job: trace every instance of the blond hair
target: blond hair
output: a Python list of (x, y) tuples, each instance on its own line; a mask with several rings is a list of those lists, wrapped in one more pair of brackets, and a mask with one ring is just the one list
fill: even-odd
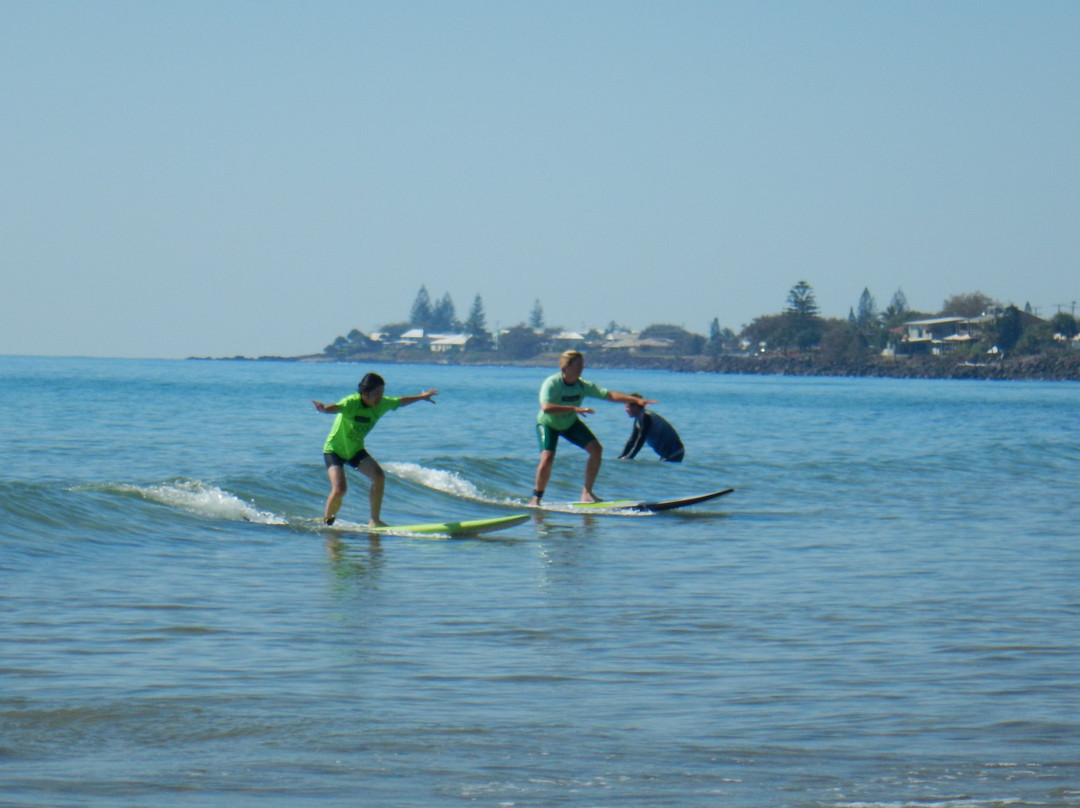
[(560, 370), (564, 370), (573, 362), (578, 359), (584, 359), (583, 355), (580, 351), (574, 350), (567, 350), (560, 355), (559, 362)]

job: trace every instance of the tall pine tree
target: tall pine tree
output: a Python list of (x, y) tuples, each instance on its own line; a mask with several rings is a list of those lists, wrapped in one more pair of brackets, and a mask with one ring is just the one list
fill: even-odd
[(468, 318), (464, 326), (464, 332), (470, 336), (469, 350), (489, 350), (492, 345), (491, 335), (486, 329), (486, 319), (481, 297), (478, 293), (474, 299)]
[(475, 336), (486, 332), (486, 320), (481, 296), (477, 294), (474, 299), (469, 315), (464, 327), (465, 333)]
[(429, 294), (426, 288), (426, 286), (422, 285), (414, 301), (410, 314), (410, 324), (415, 327), (429, 330), (432, 318), (432, 308)]
[(544, 315), (542, 306), (539, 299), (536, 299), (530, 316), (529, 325), (535, 331), (543, 330), (544, 326)]
[(448, 332), (456, 329), (457, 321), (455, 307), (449, 293), (445, 293), (443, 297), (435, 304), (431, 311), (430, 325), (430, 329), (435, 332)]

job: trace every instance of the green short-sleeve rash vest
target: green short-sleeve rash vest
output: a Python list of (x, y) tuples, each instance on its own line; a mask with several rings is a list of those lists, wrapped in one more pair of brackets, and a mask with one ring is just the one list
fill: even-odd
[[(539, 399), (542, 406), (545, 402), (567, 406), (580, 406), (585, 397), (607, 399), (609, 390), (580, 378), (573, 384), (566, 384), (560, 371), (546, 379), (540, 388)], [(577, 413), (546, 413), (541, 409), (537, 417), (537, 423), (562, 431), (568, 429), (578, 418)]]
[(344, 459), (349, 460), (364, 448), (364, 440), (381, 416), (392, 410), (396, 410), (401, 404), (400, 398), (384, 396), (377, 406), (369, 407), (364, 404), (360, 393), (355, 393), (337, 402), (339, 410), (324, 446), (323, 453), (335, 453)]

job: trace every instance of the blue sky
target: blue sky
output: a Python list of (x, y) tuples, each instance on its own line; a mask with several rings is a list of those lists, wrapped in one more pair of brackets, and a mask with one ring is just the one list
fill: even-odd
[(0, 354), (160, 357), (318, 352), (338, 335), (405, 319), (421, 284), (436, 299), (448, 292), (462, 318), (480, 293), (490, 327), (523, 323), (539, 298), (549, 324), (576, 329), (615, 322), (635, 329), (662, 321), (706, 334), (713, 318), (737, 331), (757, 315), (779, 312), (795, 282), (807, 279), (825, 316), (846, 316), (866, 286), (882, 308), (900, 287), (912, 307), (935, 313), (949, 295), (978, 291), (1049, 315), (1080, 296), (1080, 2), (769, 2), (605, 2), (305, 2), (0, 0)]

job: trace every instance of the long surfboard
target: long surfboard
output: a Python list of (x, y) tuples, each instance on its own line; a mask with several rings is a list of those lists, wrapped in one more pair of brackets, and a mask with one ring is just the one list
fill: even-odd
[[(375, 527), (360, 525), (351, 525), (346, 528), (350, 533), (370, 533), (401, 536), (418, 535), (459, 537), (477, 535), (509, 528), (523, 523), (532, 517), (529, 513), (501, 517), (472, 520), (437, 522), (406, 525), (398, 525)], [(341, 526), (330, 530), (345, 528)]]
[(532, 507), (542, 510), (550, 510), (564, 512), (576, 512), (614, 515), (620, 512), (657, 513), (695, 505), (715, 499), (733, 492), (733, 487), (694, 496), (656, 501), (625, 499), (607, 500), (595, 503), (579, 502), (555, 502)]

